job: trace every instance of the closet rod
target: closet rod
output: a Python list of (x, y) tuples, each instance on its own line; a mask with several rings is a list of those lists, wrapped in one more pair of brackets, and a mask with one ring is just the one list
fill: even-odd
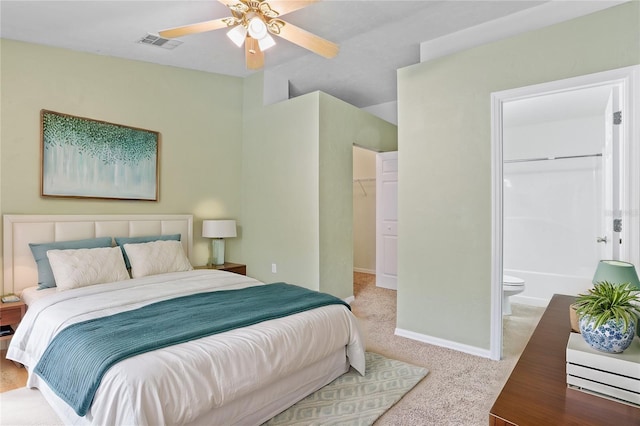
[(357, 182), (360, 186), (363, 193), (366, 198), (367, 195), (366, 191), (362, 183), (364, 181), (374, 181), (377, 179), (375, 178), (357, 178), (352, 180), (355, 184)]
[(526, 162), (541, 161), (554, 160), (569, 159), (580, 158), (597, 157), (601, 157), (602, 155), (600, 152), (595, 154), (579, 155), (568, 156), (546, 157), (534, 158), (524, 159), (504, 160), (504, 163), (513, 163)]

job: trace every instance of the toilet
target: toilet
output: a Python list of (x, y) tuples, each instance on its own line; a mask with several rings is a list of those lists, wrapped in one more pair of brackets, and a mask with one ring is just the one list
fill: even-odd
[(518, 294), (524, 291), (525, 287), (525, 281), (522, 279), (513, 276), (503, 275), (503, 300), (502, 307), (503, 315), (511, 315), (512, 312), (509, 297)]

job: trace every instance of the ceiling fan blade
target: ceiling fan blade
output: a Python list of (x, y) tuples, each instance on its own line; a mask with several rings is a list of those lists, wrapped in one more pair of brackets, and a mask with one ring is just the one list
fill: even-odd
[(272, 0), (268, 2), (272, 9), (276, 11), (281, 15), (283, 15), (294, 11), (308, 6), (314, 3), (320, 1), (318, 0)]
[(264, 65), (264, 53), (260, 49), (257, 40), (251, 37), (247, 36), (245, 43), (245, 51), (246, 67), (249, 69), (261, 69)]
[(217, 0), (221, 3), (228, 7), (232, 5), (235, 5), (242, 2), (243, 1), (237, 0)]
[(192, 34), (210, 31), (228, 27), (227, 20), (234, 18), (219, 18), (221, 19), (212, 20), (194, 24), (191, 24), (179, 27), (163, 30), (158, 33), (161, 36), (167, 38), (173, 38), (182, 36)]
[(286, 22), (282, 21), (284, 24), (277, 35), (291, 42), (320, 55), (326, 58), (332, 58), (336, 56), (339, 50), (339, 45), (315, 35), (303, 29)]

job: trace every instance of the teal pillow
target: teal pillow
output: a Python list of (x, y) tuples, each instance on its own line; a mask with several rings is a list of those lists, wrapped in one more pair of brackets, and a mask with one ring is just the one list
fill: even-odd
[(125, 261), (126, 268), (130, 271), (131, 266), (125, 250), (124, 249), (124, 244), (136, 244), (145, 243), (162, 240), (172, 240), (181, 241), (181, 234), (169, 234), (167, 235), (146, 236), (132, 237), (116, 237), (115, 239), (116, 245), (120, 247)]
[(79, 240), (64, 241), (36, 244), (28, 243), (37, 266), (38, 276), (38, 289), (42, 289), (56, 287), (55, 279), (46, 253), (49, 250), (60, 249), (58, 250), (71, 249), (96, 248), (103, 247), (112, 247), (112, 237), (103, 237), (99, 238)]

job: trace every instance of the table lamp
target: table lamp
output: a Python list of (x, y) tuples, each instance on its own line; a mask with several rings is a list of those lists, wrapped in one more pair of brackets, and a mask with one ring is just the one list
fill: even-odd
[(630, 263), (616, 260), (601, 260), (598, 265), (592, 281), (593, 285), (598, 282), (607, 281), (614, 284), (620, 284), (629, 283), (638, 290), (640, 291), (640, 281), (636, 272), (634, 265)]
[(235, 220), (203, 220), (202, 236), (206, 238), (212, 238), (212, 246), (211, 255), (208, 266), (219, 265), (224, 264), (225, 238), (237, 237), (236, 228), (236, 224)]

